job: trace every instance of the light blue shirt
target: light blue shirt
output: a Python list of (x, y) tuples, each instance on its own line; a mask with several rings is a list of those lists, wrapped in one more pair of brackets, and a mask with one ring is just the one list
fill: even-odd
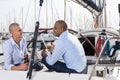
[(16, 65), (14, 64), (19, 64), (23, 63), (24, 59), (24, 55), (25, 56), (27, 52), (25, 51), (27, 51), (26, 48), (26, 42), (24, 38), (23, 37), (20, 41), (20, 47), (16, 44), (12, 37), (11, 38), (4, 42), (3, 46), (3, 50), (5, 63), (5, 69), (10, 70), (11, 70), (11, 66)]
[(46, 58), (47, 63), (50, 65), (52, 65), (62, 57), (68, 68), (76, 70), (78, 72), (80, 72), (84, 70), (86, 66), (86, 58), (84, 50), (82, 45), (79, 41), (77, 37), (71, 34), (67, 31), (66, 31), (62, 33), (58, 39), (57, 41), (56, 39), (54, 46), (55, 44), (55, 47), (52, 53), (52, 55), (48, 55)]

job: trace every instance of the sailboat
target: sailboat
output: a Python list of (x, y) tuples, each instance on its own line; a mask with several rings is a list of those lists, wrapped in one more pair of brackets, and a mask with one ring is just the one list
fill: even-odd
[[(28, 71), (7, 71), (1, 68), (3, 70), (0, 70), (0, 79), (7, 80), (11, 80), (15, 79), (15, 80), (19, 79), (26, 80), (37, 80), (41, 79), (46, 80), (50, 79), (55, 80), (98, 80), (96, 79), (101, 80), (119, 80), (120, 78), (119, 70), (119, 59), (115, 54), (111, 56), (111, 54), (107, 54), (106, 47), (108, 44), (108, 42), (113, 43), (108, 45), (110, 45), (110, 47), (114, 45), (115, 47), (115, 40), (116, 42), (119, 38), (119, 32), (115, 30), (101, 27), (101, 22), (99, 22), (100, 19), (101, 21), (101, 14), (104, 8), (103, 6), (105, 0), (72, 0), (75, 2), (85, 7), (85, 8), (89, 8), (87, 9), (95, 15), (93, 16), (97, 16), (98, 23), (101, 28), (97, 28), (90, 30), (85, 30), (77, 31), (69, 29), (70, 32), (78, 37), (78, 38), (82, 43), (84, 47), (86, 54), (86, 56), (88, 60), (88, 70), (87, 74), (73, 74), (63, 73), (51, 72), (47, 72), (46, 69), (40, 70), (42, 71), (37, 71), (31, 70), (30, 65)], [(37, 40), (37, 39), (42, 42), (44, 42), (44, 44), (48, 41), (54, 41), (56, 38), (54, 36), (48, 36), (48, 39), (43, 37), (42, 39), (40, 38), (39, 38), (40, 36), (44, 36), (44, 33), (50, 34), (51, 35), (53, 33), (49, 30), (52, 30), (52, 28), (40, 28), (39, 30), (39, 25), (37, 24), (35, 28), (34, 38), (36, 38), (35, 40), (31, 40), (31, 43), (36, 44)], [(97, 48), (101, 51), (98, 52), (96, 49), (97, 42), (99, 47), (103, 43), (99, 43), (104, 39), (104, 42), (102, 46)], [(28, 72), (29, 72), (29, 70), (32, 75), (28, 75), (30, 76), (30, 79), (26, 78)], [(95, 5), (96, 1), (100, 2), (102, 5)], [(35, 46), (34, 45), (33, 50), (37, 47)], [(39, 36), (37, 37), (36, 35), (39, 34)], [(105, 33), (107, 35), (102, 35)], [(113, 40), (111, 42), (111, 39), (115, 39)], [(86, 50), (86, 46), (87, 44), (87, 48)], [(99, 14), (100, 17), (98, 17)], [(90, 47), (88, 45), (89, 43)], [(117, 51), (119, 49), (115, 50)], [(34, 54), (34, 53), (35, 52), (31, 53)], [(116, 52), (114, 53), (118, 54)], [(32, 65), (32, 63), (29, 64)], [(101, 6), (103, 7), (98, 7)], [(119, 45), (119, 40), (118, 43)], [(29, 44), (28, 47), (29, 49)], [(117, 66), (118, 66), (118, 67), (114, 67)], [(100, 36), (100, 40), (99, 38)], [(31, 58), (33, 58), (32, 56)], [(119, 54), (119, 51), (118, 52)]]

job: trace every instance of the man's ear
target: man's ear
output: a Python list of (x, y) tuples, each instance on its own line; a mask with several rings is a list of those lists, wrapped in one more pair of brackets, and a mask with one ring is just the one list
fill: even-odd
[(15, 35), (15, 31), (14, 33), (12, 30), (11, 35)]
[(61, 28), (61, 32), (64, 32), (64, 28)]
[(62, 27), (59, 31), (60, 34), (63, 32)]

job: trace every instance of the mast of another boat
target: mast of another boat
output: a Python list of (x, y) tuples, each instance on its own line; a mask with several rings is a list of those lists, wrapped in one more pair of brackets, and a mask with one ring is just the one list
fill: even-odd
[(64, 0), (64, 21), (66, 21), (66, 0)]
[(24, 25), (23, 24), (23, 8), (21, 9), (22, 13), (21, 11), (22, 15), (22, 23), (21, 21), (22, 25), (22, 30)]
[(9, 13), (9, 25), (11, 21), (10, 16), (11, 18), (10, 13), (9, 11)]
[(70, 9), (70, 28), (72, 28), (72, 12), (71, 5), (69, 9)]
[(104, 0), (103, 5), (104, 3), (104, 8), (102, 13), (99, 14), (101, 15), (97, 15), (96, 18), (98, 22), (97, 21), (98, 27), (99, 28), (107, 28), (107, 15), (106, 4), (106, 0)]
[(46, 26), (48, 29), (48, 7), (47, 9), (48, 5), (47, 0), (46, 1)]
[[(53, 24), (54, 23), (53, 14), (53, 0), (51, 0), (51, 8), (52, 18), (52, 22), (51, 23)], [(54, 25), (50, 25), (52, 26)]]
[(15, 8), (13, 9), (14, 17), (14, 22), (16, 22), (16, 17)]
[(104, 27), (107, 27), (107, 16), (106, 5), (106, 0), (104, 0), (104, 17), (105, 15), (104, 19), (105, 17), (104, 22)]
[[(120, 37), (120, 4), (118, 4), (118, 12), (119, 12), (119, 37)], [(120, 39), (120, 38), (119, 39)]]

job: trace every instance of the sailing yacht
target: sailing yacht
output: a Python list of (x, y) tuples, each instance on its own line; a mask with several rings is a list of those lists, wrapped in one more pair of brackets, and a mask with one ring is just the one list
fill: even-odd
[[(28, 71), (8, 71), (4, 70), (4, 66), (1, 66), (0, 75), (0, 79), (7, 80), (11, 80), (15, 79), (15, 80), (19, 79), (26, 80), (37, 80), (41, 79), (46, 80), (50, 79), (53, 80), (98, 80), (120, 80), (120, 74), (119, 69), (120, 71), (119, 64), (120, 66), (119, 49), (120, 49), (119, 47), (120, 41), (119, 43), (120, 36), (118, 31), (111, 29), (109, 29), (106, 27), (103, 28), (102, 25), (106, 26), (106, 22), (105, 21), (103, 25), (102, 23), (101, 18), (103, 15), (103, 10), (105, 6), (105, 1), (107, 0), (74, 0), (72, 1), (80, 5), (81, 5), (91, 12), (93, 13), (95, 21), (94, 30), (93, 28), (90, 30), (81, 30), (77, 31), (70, 29), (69, 30), (72, 34), (76, 35), (78, 38), (82, 43), (86, 54), (88, 67), (87, 68), (87, 74), (73, 74), (63, 73), (51, 72), (47, 71), (47, 68), (42, 69), (44, 70), (38, 71), (31, 70), (30, 65)], [(36, 43), (37, 41), (42, 42), (45, 44), (48, 42), (53, 41), (57, 40), (56, 39), (52, 34), (52, 28), (42, 28), (38, 29), (39, 24), (35, 30), (38, 30), (38, 33), (39, 34), (37, 38), (36, 42), (33, 42), (32, 38), (28, 45), (28, 48), (31, 48), (30, 45), (32, 43)], [(29, 72), (33, 75), (29, 75), (30, 77), (31, 78), (26, 78), (27, 74), (30, 70), (31, 71), (33, 72)], [(35, 47), (31, 47), (34, 49), (37, 48), (36, 46)], [(39, 52), (37, 55), (40, 56)], [(34, 35), (36, 35), (37, 33), (35, 34), (34, 32)], [(40, 59), (40, 57), (37, 58)], [(30, 63), (31, 65), (33, 64), (31, 63)], [(46, 34), (47, 31), (47, 36)], [(106, 19), (105, 17), (104, 19)], [(42, 35), (42, 39), (41, 37)], [(117, 50), (116, 48), (117, 46)], [(98, 4), (99, 3), (101, 4)]]

